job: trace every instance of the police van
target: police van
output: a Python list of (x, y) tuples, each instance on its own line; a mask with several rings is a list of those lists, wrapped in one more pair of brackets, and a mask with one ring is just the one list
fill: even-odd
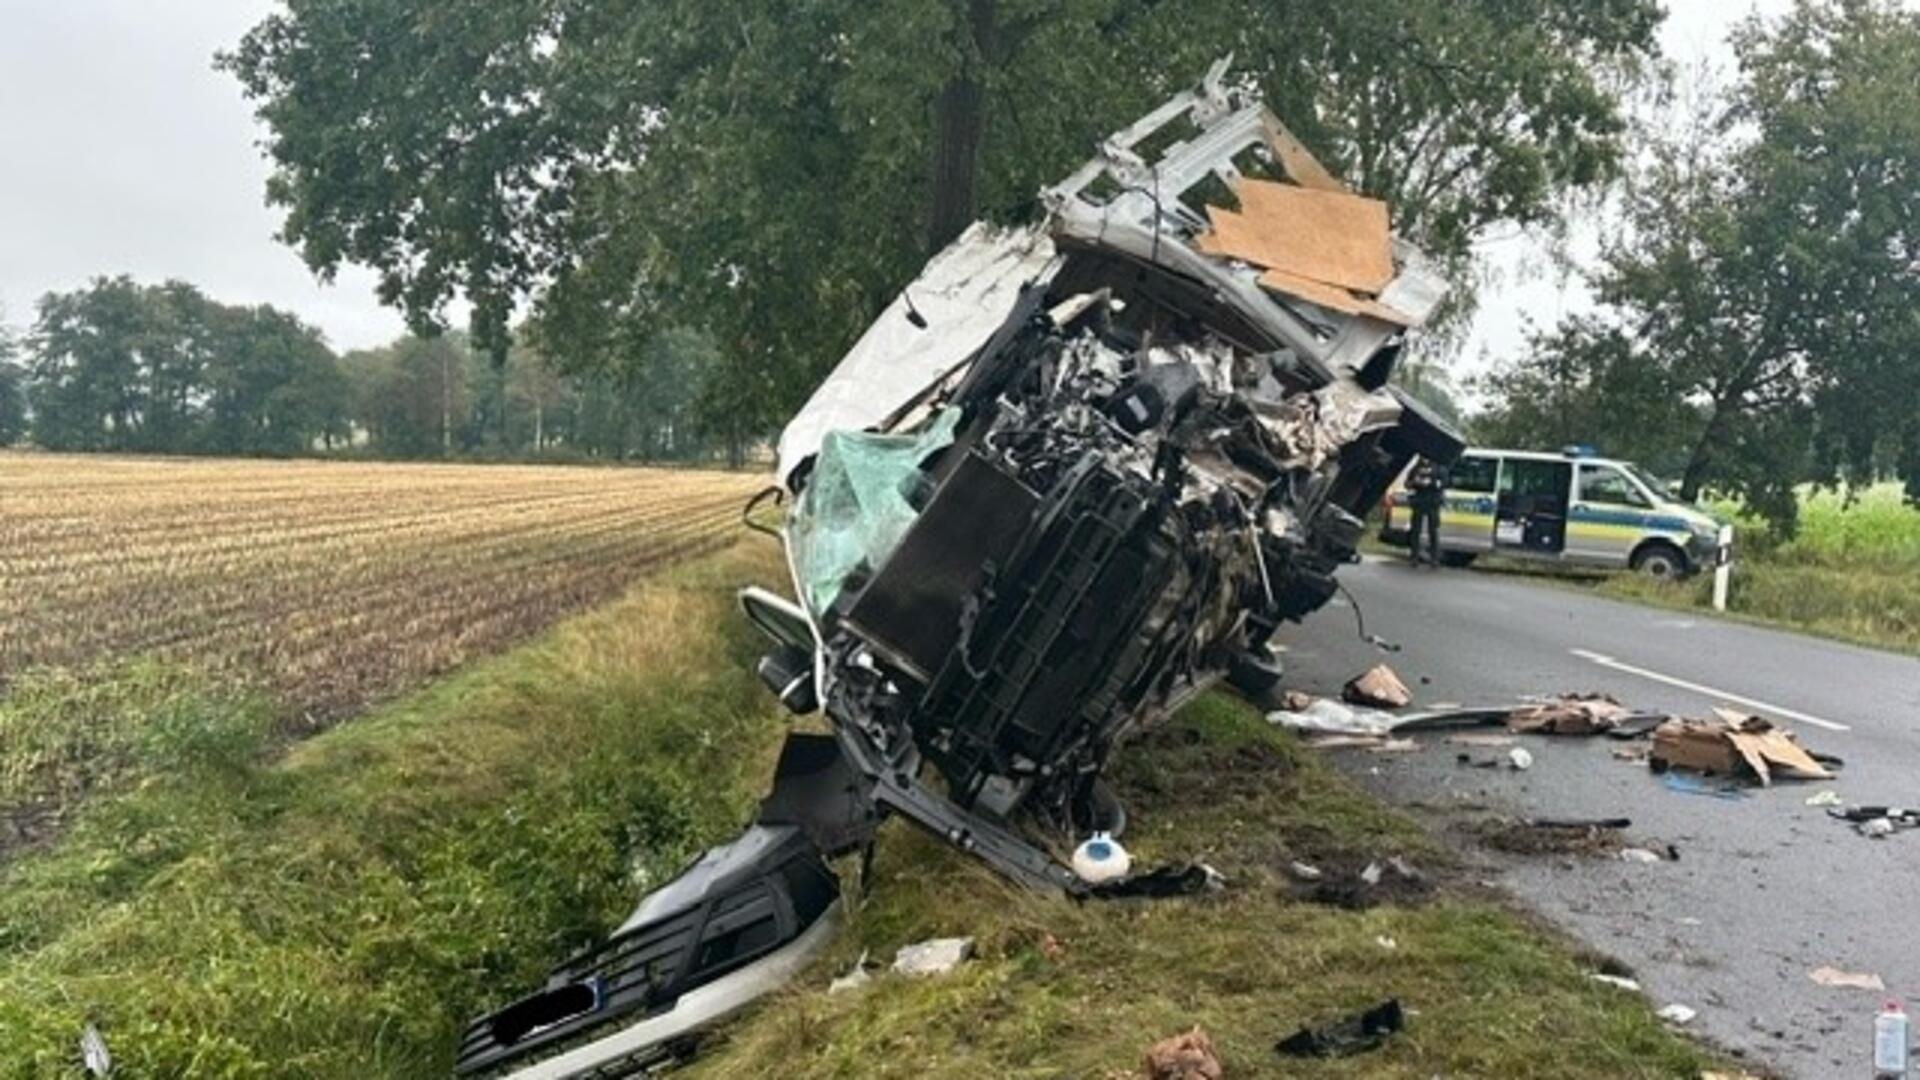
[[(1658, 577), (1680, 577), (1714, 563), (1720, 523), (1703, 510), (1673, 498), (1664, 484), (1631, 462), (1596, 457), (1579, 447), (1557, 452), (1468, 449), (1451, 469), (1439, 521), (1441, 559), (1452, 565), (1466, 565), (1479, 555), (1494, 553), (1608, 568), (1631, 568)], [(1382, 541), (1401, 546), (1409, 545), (1412, 516), (1404, 475), (1385, 498)]]

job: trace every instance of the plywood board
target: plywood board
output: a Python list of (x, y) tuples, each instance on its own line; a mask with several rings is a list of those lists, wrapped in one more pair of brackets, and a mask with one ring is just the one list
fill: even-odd
[(1220, 247), (1229, 254), (1268, 268), (1373, 295), (1385, 288), (1394, 276), (1387, 206), (1381, 201), (1350, 194), (1259, 180), (1240, 179), (1233, 187), (1242, 207), (1238, 213), (1208, 207)]

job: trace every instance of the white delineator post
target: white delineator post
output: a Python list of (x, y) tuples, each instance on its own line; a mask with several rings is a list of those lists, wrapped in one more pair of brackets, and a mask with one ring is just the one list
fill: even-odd
[(1733, 537), (1733, 526), (1725, 523), (1720, 529), (1716, 554), (1713, 589), (1713, 607), (1718, 612), (1726, 611), (1731, 565), (1731, 552)]

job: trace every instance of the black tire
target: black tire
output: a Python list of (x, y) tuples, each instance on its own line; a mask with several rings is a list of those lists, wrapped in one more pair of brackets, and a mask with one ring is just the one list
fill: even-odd
[(1686, 576), (1688, 572), (1688, 565), (1685, 553), (1672, 544), (1659, 541), (1651, 541), (1636, 549), (1630, 561), (1631, 569), (1659, 580), (1674, 581)]
[(1250, 700), (1258, 703), (1263, 701), (1276, 690), (1284, 674), (1284, 668), (1279, 662), (1249, 653), (1242, 653), (1231, 659), (1226, 680), (1238, 692)]
[(1465, 568), (1471, 566), (1477, 558), (1477, 553), (1473, 552), (1451, 551), (1441, 551), (1440, 560), (1443, 565), (1454, 568)]

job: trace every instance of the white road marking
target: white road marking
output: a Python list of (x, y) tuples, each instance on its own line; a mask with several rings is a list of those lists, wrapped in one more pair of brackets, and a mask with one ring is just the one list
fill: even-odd
[(1745, 705), (1763, 712), (1795, 720), (1837, 732), (1851, 731), (1850, 725), (1831, 721), (1759, 700), (1639, 667), (1590, 650), (1575, 648), (1568, 650), (1571, 654), (1608, 668), (1662, 683), (1713, 698)]

